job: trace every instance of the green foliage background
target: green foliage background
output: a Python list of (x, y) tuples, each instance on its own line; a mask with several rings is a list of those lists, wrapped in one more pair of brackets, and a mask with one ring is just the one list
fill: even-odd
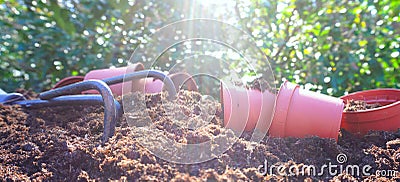
[(400, 1), (382, 0), (376, 1), (368, 0), (349, 1), (329, 0), (268, 0), (234, 1), (222, 7), (225, 11), (216, 11), (213, 6), (207, 6), (198, 1), (151, 0), (143, 1), (132, 1), (114, 0), (106, 1), (72, 0), (61, 1), (51, 0), (30, 1), (14, 0), (0, 0), (0, 88), (10, 92), (17, 88), (31, 88), (37, 92), (48, 89), (56, 82), (64, 77), (75, 75), (82, 75), (93, 69), (125, 65), (135, 47), (154, 30), (174, 21), (190, 18), (211, 18), (231, 22), (254, 37), (258, 45), (267, 56), (274, 70), (279, 85), (284, 79), (304, 85), (308, 89), (315, 90), (332, 95), (338, 96), (355, 91), (383, 87), (400, 88), (399, 59), (400, 45), (400, 26), (399, 21)]

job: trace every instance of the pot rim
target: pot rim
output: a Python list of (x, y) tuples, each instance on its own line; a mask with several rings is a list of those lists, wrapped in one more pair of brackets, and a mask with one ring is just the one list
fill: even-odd
[[(298, 84), (290, 82), (286, 80), (282, 83), (276, 99), (275, 111), (272, 125), (275, 125), (274, 131), (271, 130), (268, 132), (276, 137), (284, 137), (288, 133), (292, 133), (286, 131), (287, 125), (288, 123), (287, 118), (292, 108), (291, 109), (292, 102), (296, 92), (300, 92), (302, 90)], [(332, 119), (330, 123), (329, 134), (323, 136), (319, 134), (304, 134), (304, 136), (295, 136), (298, 137), (303, 138), (307, 136), (319, 136), (325, 138), (330, 138), (334, 139), (338, 142), (338, 132), (340, 128), (341, 123), (341, 119), (343, 115), (342, 111), (343, 111), (344, 104), (341, 99), (337, 98), (335, 103), (341, 107), (336, 107), (334, 111), (338, 114), (334, 116), (334, 120)], [(331, 122), (335, 120), (335, 123)], [(309, 90), (304, 90), (307, 91)]]
[[(273, 133), (279, 137), (281, 137), (285, 135), (286, 123), (287, 117), (291, 103), (292, 98), (295, 91), (295, 90), (299, 88), (299, 85), (295, 84), (290, 84), (292, 83), (286, 80), (282, 83), (278, 92), (276, 95), (273, 117), (271, 119), (271, 124), (268, 130), (268, 133)], [(274, 122), (277, 128), (273, 128), (277, 131), (270, 131), (271, 127)], [(277, 104), (280, 103), (282, 104)], [(276, 122), (279, 121), (278, 123)]]
[[(365, 110), (355, 111), (343, 111), (344, 114), (351, 114), (368, 113), (383, 110), (389, 108), (394, 107), (398, 105), (400, 105), (400, 100), (397, 101), (387, 105), (376, 108), (369, 109)], [(391, 91), (398, 92), (400, 98), (400, 89), (388, 88), (379, 88), (381, 89), (376, 89), (361, 91), (354, 92), (350, 94), (342, 96), (339, 98), (341, 99), (344, 101), (345, 101), (345, 97), (352, 96), (364, 93), (370, 92), (387, 91)], [(349, 100), (348, 98), (347, 100)], [(364, 101), (366, 101), (365, 99)]]

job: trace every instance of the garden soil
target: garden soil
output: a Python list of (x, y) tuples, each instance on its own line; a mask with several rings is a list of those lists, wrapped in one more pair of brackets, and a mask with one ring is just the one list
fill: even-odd
[[(250, 181), (271, 180), (275, 181), (288, 180), (322, 180), (351, 181), (366, 180), (377, 181), (400, 180), (400, 131), (394, 132), (373, 131), (362, 137), (357, 137), (345, 131), (340, 131), (338, 143), (333, 139), (326, 139), (315, 137), (301, 138), (270, 138), (266, 137), (259, 143), (248, 141), (252, 133), (245, 133), (224, 153), (209, 161), (197, 164), (175, 164), (161, 159), (142, 146), (135, 132), (141, 122), (145, 124), (150, 121), (159, 131), (169, 135), (173, 140), (183, 143), (200, 143), (222, 135), (231, 136), (232, 132), (222, 127), (223, 122), (221, 105), (217, 102), (206, 99), (197, 93), (184, 91), (179, 93), (178, 99), (172, 107), (163, 94), (144, 95), (136, 93), (126, 96), (133, 105), (125, 105), (125, 110), (129, 110), (117, 125), (115, 135), (102, 145), (101, 141), (104, 114), (102, 106), (70, 106), (36, 109), (29, 109), (18, 106), (8, 106), (0, 105), (0, 176), (4, 181), (21, 180), (70, 181), (145, 180), (176, 181)], [(289, 168), (293, 166), (298, 169), (308, 165), (313, 165), (320, 169), (324, 165), (356, 165), (361, 167), (369, 165), (371, 175), (351, 174), (344, 172), (330, 175), (328, 171), (315, 175), (297, 173), (292, 171), (295, 175), (262, 174), (264, 168), (265, 160), (269, 165), (284, 166), (281, 171), (290, 174)], [(385, 170), (396, 174), (387, 177), (374, 174), (379, 170)], [(346, 155), (345, 163), (338, 163), (337, 154)], [(137, 109), (142, 101), (145, 111)], [(37, 96), (29, 92), (23, 92), (33, 98)], [(192, 128), (203, 128), (200, 130), (191, 130), (186, 127)], [(130, 121), (137, 121), (134, 126), (129, 124)], [(203, 120), (210, 120), (208, 124), (204, 124)], [(166, 114), (173, 117), (162, 117)]]
[(370, 104), (365, 102), (366, 101), (358, 100), (348, 100), (346, 103), (345, 108), (344, 106), (344, 111), (347, 112), (361, 111), (371, 109), (382, 107), (382, 105), (378, 103), (374, 103)]

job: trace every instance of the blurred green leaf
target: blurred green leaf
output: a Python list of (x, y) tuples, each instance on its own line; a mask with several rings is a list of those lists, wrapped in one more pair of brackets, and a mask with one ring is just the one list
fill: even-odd
[[(83, 75), (93, 69), (125, 65), (121, 60), (127, 60), (142, 37), (146, 37), (154, 30), (177, 20), (194, 17), (208, 17), (226, 20), (238, 20), (238, 26), (252, 35), (268, 58), (273, 69), (278, 85), (284, 77), (290, 81), (317, 86), (312, 88), (326, 94), (330, 87), (334, 96), (340, 96), (346, 92), (379, 87), (400, 87), (400, 59), (393, 52), (399, 52), (399, 12), (400, 2), (387, 0), (377, 1), (345, 1), (323, 0), (279, 0), (275, 1), (267, 0), (237, 1), (238, 13), (233, 9), (224, 10), (222, 17), (215, 17), (216, 9), (200, 7), (198, 3), (178, 3), (172, 0), (127, 1), (123, 0), (99, 1), (84, 0), (74, 1), (25, 1), (8, 1), (0, 0), (0, 16), (0, 85), (10, 91), (18, 87), (31, 88), (37, 91), (48, 89), (59, 79), (73, 75)], [(178, 50), (171, 55), (171, 59), (163, 60), (161, 66), (172, 65), (183, 52)], [(245, 63), (238, 61), (230, 65), (230, 70), (245, 70)], [(258, 60), (255, 65), (263, 69), (268, 63), (264, 60)], [(240, 76), (255, 76), (250, 71)], [(324, 83), (324, 77), (331, 77), (330, 82)], [(160, 48), (155, 47), (148, 50)]]
[(72, 37), (75, 33), (76, 32), (74, 24), (70, 21), (69, 16), (70, 12), (67, 10), (59, 6), (57, 0), (50, 0), (50, 5), (49, 7), (54, 13), (53, 17), (58, 25), (68, 34)]

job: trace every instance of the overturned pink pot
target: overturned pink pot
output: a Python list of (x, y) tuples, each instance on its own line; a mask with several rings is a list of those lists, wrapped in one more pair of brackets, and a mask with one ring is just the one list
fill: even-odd
[[(111, 85), (110, 88), (115, 95), (122, 95), (124, 91), (126, 93), (134, 91), (138, 91), (148, 93), (158, 93), (162, 91), (164, 85), (162, 80), (152, 78), (148, 78), (140, 79), (122, 83)], [(132, 72), (144, 70), (144, 67), (142, 63), (137, 63), (127, 67), (123, 67), (107, 69), (92, 70), (85, 75), (84, 80), (93, 79), (103, 79), (123, 75), (127, 73)], [(198, 91), (197, 86), (195, 82), (192, 77), (187, 73), (180, 72), (169, 75), (169, 76), (174, 83), (177, 91), (181, 85), (189, 90), (194, 91)], [(99, 93), (95, 90), (91, 90), (83, 92), (85, 93), (96, 94)]]
[(363, 135), (372, 130), (379, 131), (394, 131), (400, 128), (400, 89), (375, 89), (371, 90), (357, 92), (341, 97), (345, 103), (349, 100), (358, 100), (366, 102), (368, 104), (373, 104), (377, 103), (381, 105), (381, 107), (371, 109), (356, 111), (343, 111), (342, 123), (341, 127), (352, 133)]
[(84, 80), (84, 76), (69, 76), (71, 77), (67, 77), (61, 80), (54, 85), (53, 89), (61, 87), (75, 83), (80, 82)]
[(261, 131), (267, 132), (269, 127), (271, 123), (272, 115), (274, 109), (275, 99), (275, 95), (267, 91), (262, 92), (258, 90), (249, 89), (241, 88), (233, 86), (224, 86), (221, 82), (221, 88), (220, 93), (221, 101), (223, 105), (224, 115), (224, 123), (225, 127), (233, 129), (237, 131), (250, 131), (254, 129)]
[(275, 137), (295, 137), (318, 136), (324, 138), (333, 138), (337, 140), (339, 131), (344, 104), (341, 99), (310, 91), (300, 89), (298, 85), (285, 81), (281, 86), (277, 98), (275, 111), (272, 123), (269, 132), (270, 136)]
[[(85, 75), (84, 80), (95, 79), (103, 79), (126, 74), (128, 71), (131, 72), (144, 70), (144, 65), (141, 63), (137, 63), (128, 67), (124, 67), (105, 69), (92, 70)], [(134, 91), (139, 91), (143, 88), (143, 84), (141, 80), (133, 80), (128, 82), (116, 84), (110, 86), (111, 91), (116, 95), (122, 95), (123, 91), (127, 92)], [(93, 94), (97, 94), (99, 93), (95, 90), (90, 90), (83, 92), (86, 93)]]
[[(198, 91), (198, 89), (197, 85), (195, 81), (190, 74), (183, 72), (177, 72), (179, 73), (175, 73), (168, 75), (171, 79), (175, 86), (175, 88), (178, 92), (181, 88), (185, 88), (187, 90), (194, 91)], [(164, 85), (162, 80), (150, 78), (146, 78), (144, 86), (144, 91), (147, 93), (158, 93), (162, 91), (163, 85)]]
[(176, 73), (170, 74), (169, 76), (173, 82), (177, 91), (181, 90), (179, 89), (184, 89), (192, 91), (198, 91), (198, 87), (195, 81), (191, 75), (187, 73), (183, 72), (178, 72)]

